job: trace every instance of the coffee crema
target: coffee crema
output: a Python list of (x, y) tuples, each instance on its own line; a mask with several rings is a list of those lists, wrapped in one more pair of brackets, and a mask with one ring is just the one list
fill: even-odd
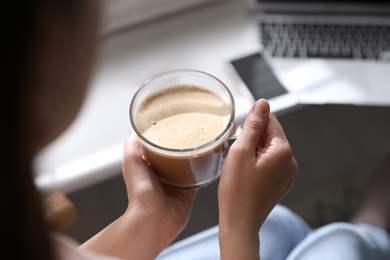
[(218, 136), (224, 129), (229, 119), (230, 115), (229, 108), (221, 97), (210, 91), (201, 87), (192, 85), (179, 85), (170, 87), (161, 91), (152, 94), (143, 101), (138, 110), (136, 117), (136, 125), (138, 130), (150, 141), (162, 147), (174, 149), (186, 149), (200, 146), (209, 142)]

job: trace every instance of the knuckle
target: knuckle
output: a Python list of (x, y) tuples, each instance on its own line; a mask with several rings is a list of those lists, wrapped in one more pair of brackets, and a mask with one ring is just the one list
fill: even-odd
[(286, 142), (283, 142), (282, 146), (281, 144), (279, 148), (280, 149), (279, 152), (282, 158), (284, 158), (286, 160), (291, 160), (291, 159), (293, 156), (292, 150), (290, 145)]
[(288, 177), (290, 180), (288, 189), (291, 190), (293, 188), (295, 183), (295, 179), (298, 173), (298, 164), (295, 159), (294, 157), (288, 170), (289, 175)]
[(287, 187), (287, 190), (290, 191), (292, 190), (295, 184), (295, 180), (293, 179), (294, 180), (290, 181)]
[(295, 172), (294, 177), (296, 176), (299, 171), (299, 165), (295, 158), (293, 158), (293, 171)]
[(299, 167), (298, 163), (294, 157), (293, 154), (291, 147), (288, 142), (282, 142), (278, 147), (278, 156), (276, 156), (277, 160), (276, 163), (285, 166), (291, 174), (294, 179), (299, 169)]
[(277, 118), (275, 114), (269, 114), (269, 118), (273, 120), (277, 120)]
[(248, 147), (240, 142), (236, 142), (230, 147), (229, 152), (229, 154), (232, 154), (232, 156), (237, 157), (244, 154), (247, 154), (248, 150)]

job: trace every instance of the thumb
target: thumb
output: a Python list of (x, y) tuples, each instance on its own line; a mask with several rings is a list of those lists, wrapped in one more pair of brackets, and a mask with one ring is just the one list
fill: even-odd
[(142, 156), (137, 136), (135, 133), (131, 133), (125, 143), (124, 148), (124, 152), (122, 168), (122, 172), (128, 194), (129, 197), (140, 192), (143, 192), (154, 189), (154, 191), (160, 192), (161, 186), (156, 176), (152, 170), (145, 161)]
[(268, 122), (269, 114), (270, 110), (269, 103), (265, 99), (261, 99), (256, 101), (247, 117), (245, 121), (241, 132), (237, 140), (239, 142), (245, 147), (252, 150), (256, 148), (263, 134)]
[(149, 175), (148, 173), (150, 169), (142, 157), (142, 155), (136, 134), (132, 132), (125, 143), (124, 148), (124, 152), (122, 168), (123, 174), (126, 181), (135, 181), (145, 175)]
[(124, 149), (124, 161), (125, 165), (126, 163), (130, 164), (129, 167), (131, 167), (133, 163), (138, 164), (143, 164), (142, 154), (141, 153), (137, 137), (135, 133), (131, 131), (129, 136), (125, 142)]

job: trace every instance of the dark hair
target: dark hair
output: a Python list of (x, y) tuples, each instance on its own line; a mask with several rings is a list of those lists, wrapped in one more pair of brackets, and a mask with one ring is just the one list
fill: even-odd
[(3, 89), (1, 107), (2, 116), (0, 160), (1, 164), (0, 197), (1, 202), (0, 227), (0, 241), (1, 255), (10, 256), (10, 259), (36, 259), (45, 260), (54, 258), (41, 208), (41, 200), (39, 192), (35, 188), (31, 167), (32, 157), (28, 144), (31, 137), (28, 133), (30, 124), (28, 115), (29, 105), (29, 94), (31, 90), (30, 81), (32, 76), (28, 73), (34, 59), (37, 59), (34, 44), (39, 34), (39, 23), (40, 17), (49, 5), (53, 5), (68, 12), (65, 7), (72, 6), (68, 3), (78, 1), (54, 0), (31, 0), (27, 1), (11, 1), (7, 10), (12, 14), (7, 26), (8, 32), (3, 32), (5, 43), (4, 49), (8, 54), (2, 62), (8, 67), (3, 76)]

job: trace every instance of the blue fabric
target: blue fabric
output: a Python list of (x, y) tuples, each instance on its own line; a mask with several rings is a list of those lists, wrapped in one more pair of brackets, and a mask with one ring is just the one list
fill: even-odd
[[(277, 205), (264, 223), (259, 233), (260, 241), (260, 254), (262, 260), (304, 260), (311, 259), (322, 260), (329, 259), (336, 260), (340, 259), (356, 260), (365, 259), (386, 260), (390, 260), (390, 237), (388, 233), (379, 227), (367, 224), (333, 223), (312, 231), (309, 226), (298, 216), (284, 206)], [(220, 259), (218, 237), (218, 225), (207, 230), (183, 240), (167, 248), (157, 259), (186, 259), (190, 260), (211, 259)]]
[(285, 260), (288, 255), (295, 247), (299, 243), (304, 239), (311, 230), (311, 229), (304, 220), (287, 208), (281, 205), (277, 205), (270, 214), (264, 223), (259, 233), (260, 239), (260, 255), (262, 260)]
[(341, 222), (339, 223), (333, 223), (320, 228), (308, 234), (308, 235), (303, 241), (299, 243), (289, 255), (287, 260), (306, 260), (310, 259), (333, 260), (343, 259), (358, 260), (368, 259), (379, 260), (390, 260), (390, 241), (389, 236), (383, 229), (367, 224), (357, 224), (357, 225)]

